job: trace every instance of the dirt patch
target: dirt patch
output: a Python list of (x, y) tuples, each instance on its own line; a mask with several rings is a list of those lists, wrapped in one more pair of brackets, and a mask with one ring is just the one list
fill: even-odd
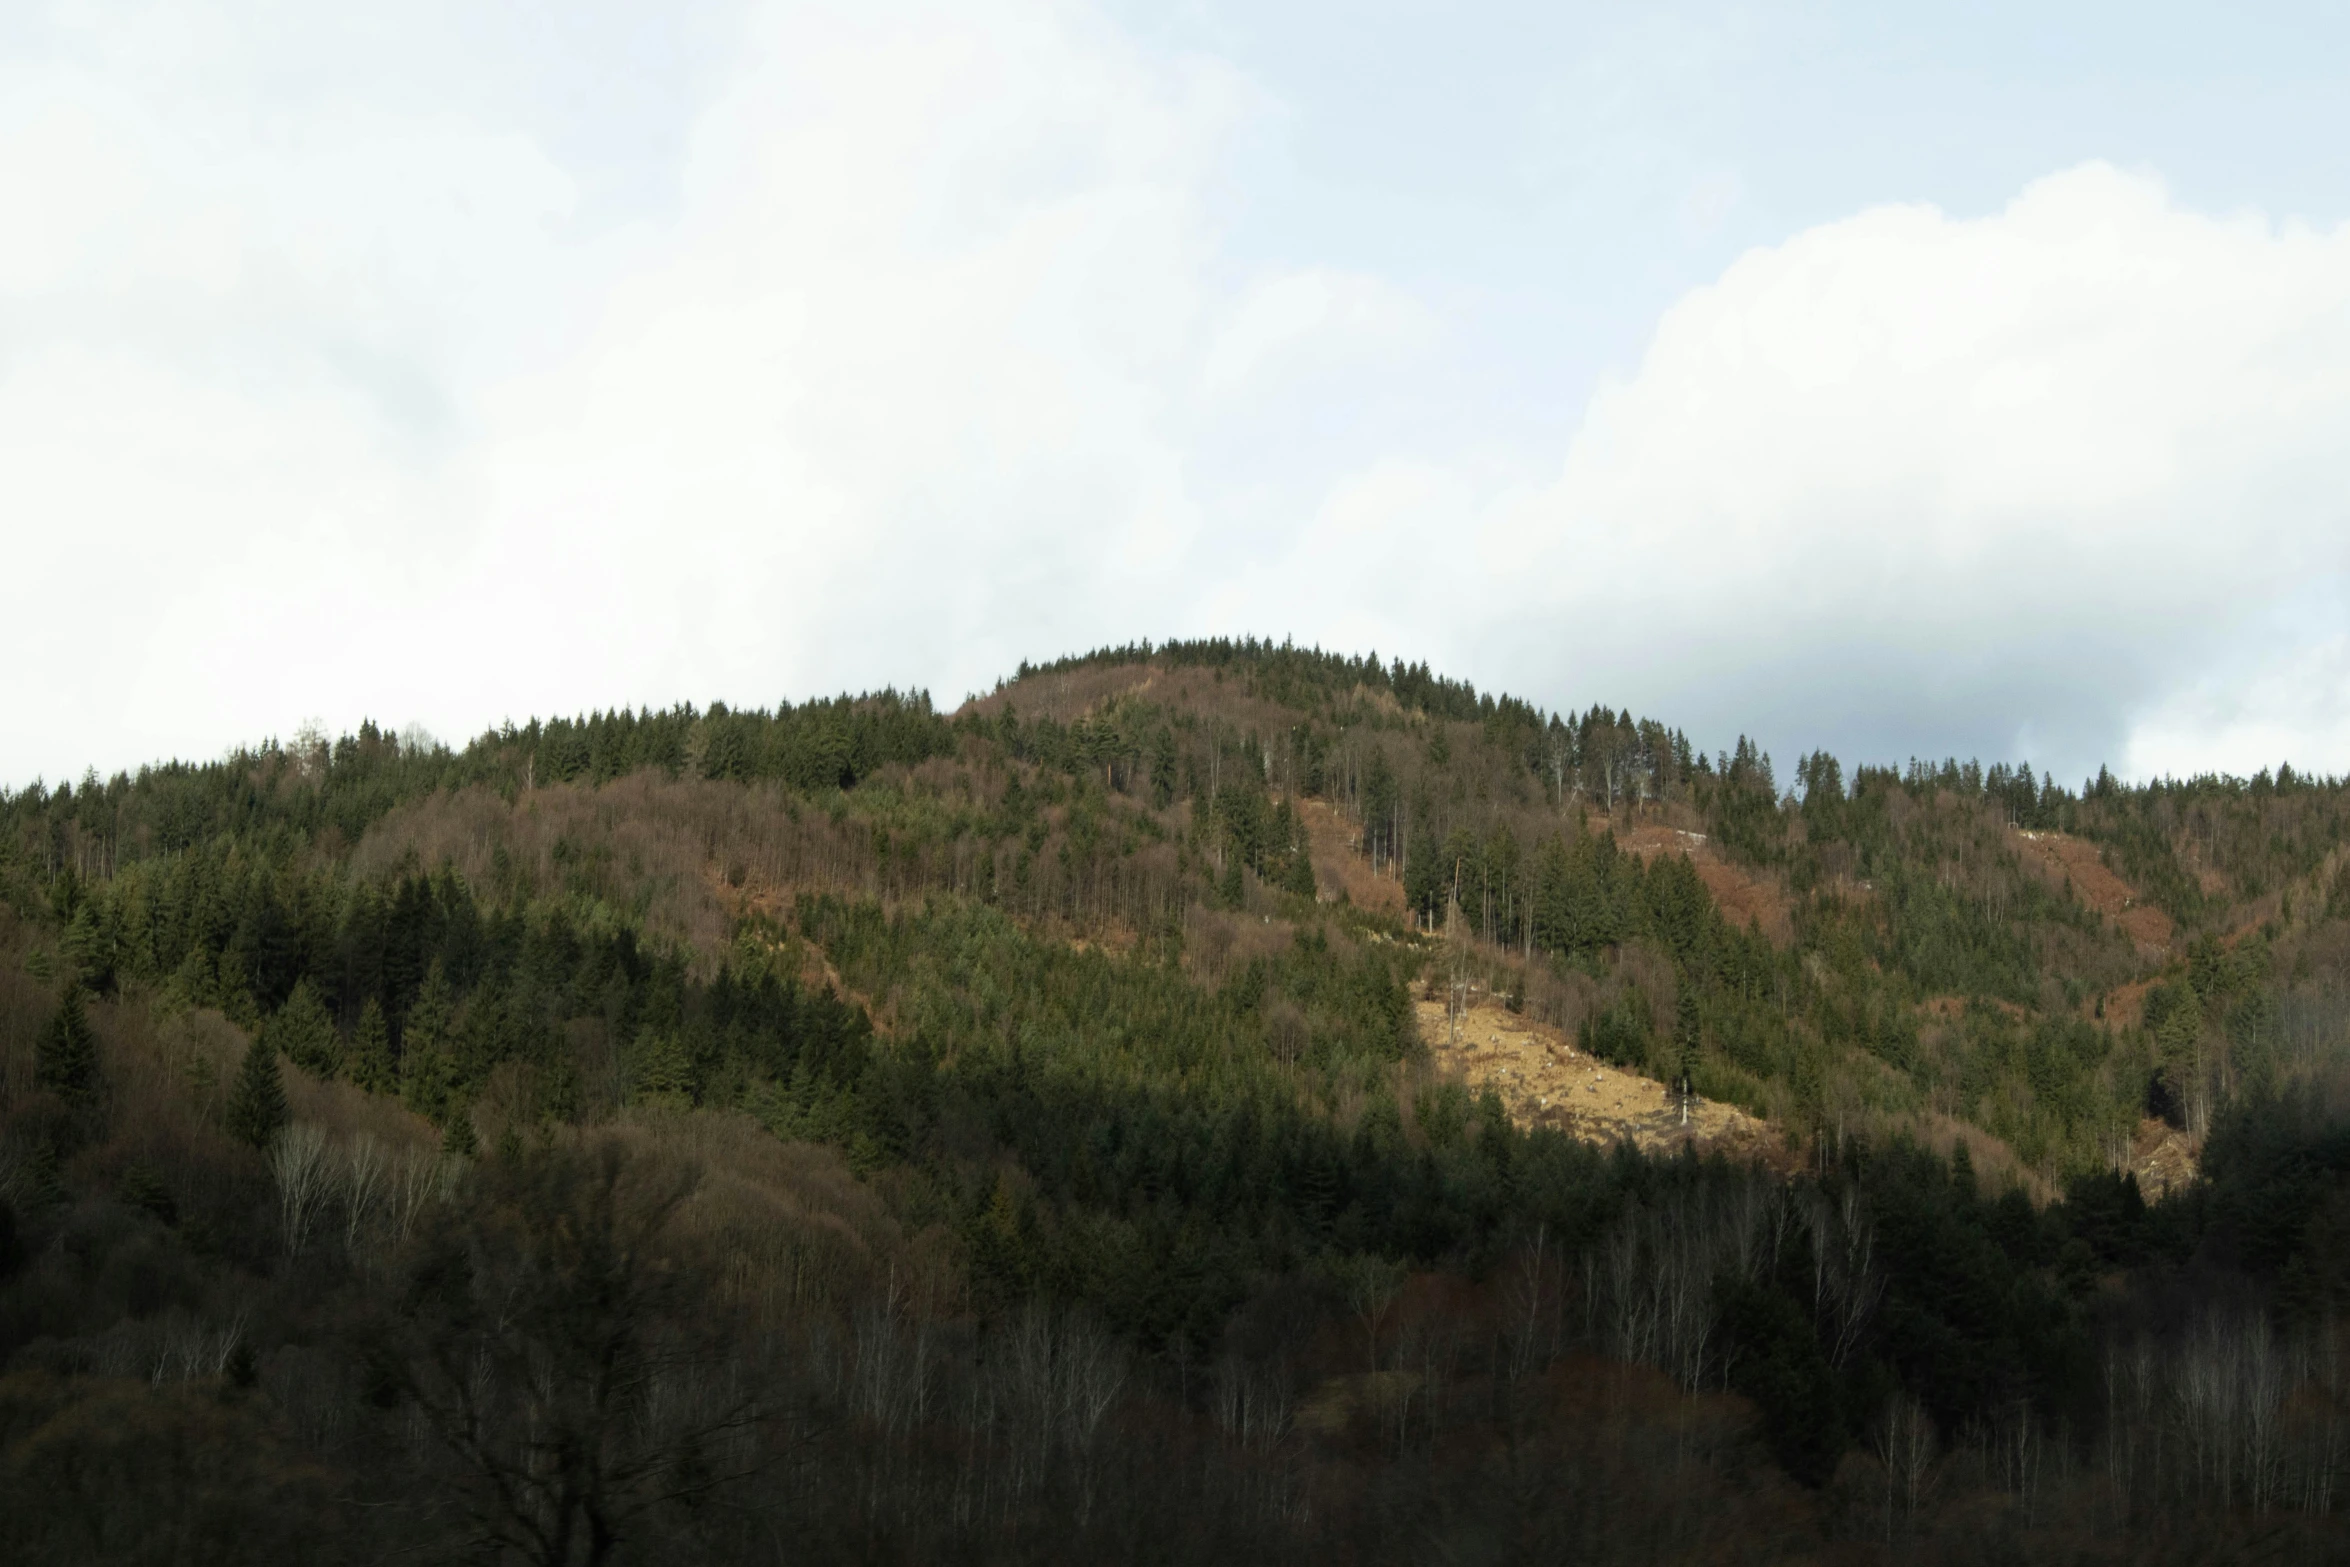
[(1660, 853), (1678, 853), (1690, 859), (1712, 898), (1730, 924), (1742, 929), (1757, 923), (1774, 945), (1785, 946), (1793, 939), (1789, 903), (1784, 890), (1748, 869), (1731, 863), (1702, 832), (1656, 823), (1642, 823), (1619, 834), (1619, 847), (1646, 860)]
[(2103, 1008), (2101, 1015), (2097, 1010), (2098, 1000), (2094, 998), (2085, 1005), (2092, 1020), (2099, 1020), (2120, 1028), (2135, 1027), (2143, 1021), (2147, 996), (2161, 980), (2156, 976), (2132, 982), (2116, 987), (2102, 998)]
[(1648, 1152), (1676, 1150), (1688, 1143), (1702, 1152), (1718, 1150), (1731, 1157), (1784, 1162), (1784, 1145), (1769, 1125), (1731, 1106), (1693, 1097), (1686, 1107), (1660, 1082), (1604, 1063), (1576, 1049), (1560, 1030), (1492, 1005), (1473, 1005), (1454, 1030), (1441, 1000), (1416, 1003), (1419, 1029), (1440, 1072), (1478, 1091), (1493, 1090), (1519, 1126), (1550, 1126), (1584, 1141), (1608, 1145), (1628, 1140)]
[(1072, 936), (1067, 944), (1073, 952), (1099, 951), (1114, 958), (1130, 957), (1140, 944), (1139, 934), (1128, 927), (1112, 923), (1096, 928), (1092, 936)]
[[(1918, 1004), (1920, 1011), (1929, 1017), (1944, 1022), (1957, 1022), (1963, 1018), (1970, 1004), (1970, 998), (1954, 995), (1939, 995), (1926, 998)], [(2029, 1010), (2017, 1003), (1999, 998), (1983, 997), (1977, 1003), (1995, 1008), (2012, 1021), (2024, 1021), (2030, 1016)]]
[(1327, 801), (1307, 797), (1295, 802), (1309, 840), (1309, 850), (1321, 896), (1333, 899), (1341, 889), (1354, 906), (1400, 918), (1405, 906), (1401, 881), (1394, 876), (1375, 874), (1360, 850), (1361, 831)]
[(2139, 893), (2103, 863), (2096, 845), (2063, 832), (2010, 829), (2010, 839), (2025, 864), (2039, 871), (2053, 886), (2069, 882), (2074, 896), (2095, 911), (2115, 921), (2135, 942), (2142, 957), (2159, 958), (2166, 955), (2177, 933), (2168, 914), (2142, 899)]
[(2133, 1143), (2129, 1167), (2146, 1199), (2155, 1202), (2190, 1185), (2196, 1177), (2199, 1166), (2195, 1146), (2185, 1133), (2158, 1119), (2142, 1119)]

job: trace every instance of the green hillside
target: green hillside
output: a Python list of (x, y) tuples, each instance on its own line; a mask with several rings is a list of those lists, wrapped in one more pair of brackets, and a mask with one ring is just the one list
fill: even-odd
[[(2350, 1217), (2350, 888), (2344, 784), (2291, 774), (2068, 789), (2024, 764), (1771, 758), (1601, 707), (1558, 715), (1405, 665), (1255, 642), (1113, 649), (1032, 669), (949, 715), (918, 694), (535, 721), (447, 749), (375, 730), (0, 797), (0, 1536), (12, 1560), (305, 1558), (1043, 1560), (1869, 1559), (2166, 1560), (2329, 1549), (2350, 1442), (2339, 1328)], [(1438, 994), (1514, 1016), (1593, 1056), (1765, 1119), (1771, 1156), (1595, 1144), (1440, 1061), (1417, 1015)], [(2149, 1204), (2150, 1149), (2198, 1177)]]

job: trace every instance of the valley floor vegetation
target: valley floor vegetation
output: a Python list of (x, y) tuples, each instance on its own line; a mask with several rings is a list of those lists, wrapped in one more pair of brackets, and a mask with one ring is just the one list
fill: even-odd
[[(1751, 743), (1713, 754), (1628, 713), (1549, 714), (1406, 665), (1247, 641), (1122, 647), (1031, 669), (949, 715), (897, 692), (761, 710), (619, 711), (495, 730), (458, 750), (373, 728), (0, 797), (0, 1556), (9, 1561), (982, 1562), (2243, 1562), (2338, 1560), (2350, 1467), (2350, 789), (2294, 773), (2068, 789), (2025, 765), (1796, 763), (1788, 790)], [(1416, 1030), (1415, 1001), (1451, 987), (1550, 1023), (1591, 1054), (1768, 1119), (1780, 1158), (1589, 1146), (1442, 1071)], [(2186, 1162), (2164, 1190), (2140, 1182), (2155, 1145)]]

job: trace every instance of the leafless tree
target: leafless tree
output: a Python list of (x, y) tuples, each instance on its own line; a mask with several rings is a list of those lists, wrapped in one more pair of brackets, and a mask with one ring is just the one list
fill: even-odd
[(898, 1437), (928, 1416), (936, 1366), (935, 1326), (927, 1314), (914, 1309), (913, 1290), (893, 1271), (886, 1277), (879, 1295), (861, 1308), (855, 1318), (853, 1377), (849, 1398), (856, 1415)]
[(1217, 1423), (1245, 1452), (1267, 1453), (1285, 1439), (1295, 1422), (1295, 1398), (1287, 1378), (1276, 1369), (1255, 1369), (1238, 1356), (1227, 1354), (1217, 1360), (1210, 1382), (1210, 1409)]
[(557, 1149), (493, 1162), (476, 1172), (465, 1202), (443, 1209), (425, 1240), (396, 1337), (405, 1391), (451, 1462), (455, 1492), (483, 1547), (548, 1567), (593, 1567), (609, 1560), (641, 1518), (664, 1504), (709, 1494), (756, 1466), (754, 1381), (729, 1366), (718, 1350), (711, 1291), (671, 1240), (672, 1221), (694, 1186), (690, 1173), (658, 1166), (610, 1141), (585, 1150)]
[(1753, 1278), (1773, 1265), (1785, 1232), (1786, 1199), (1763, 1177), (1741, 1176), (1730, 1180), (1668, 1190), (1654, 1207), (1635, 1203), (1612, 1226), (1586, 1268), (1586, 1300), (1591, 1329), (1604, 1348), (1620, 1359), (1659, 1367), (1692, 1389), (1728, 1378), (1732, 1367), (1717, 1333), (1713, 1287), (1719, 1277)]
[(381, 1143), (372, 1133), (362, 1130), (338, 1149), (337, 1174), (343, 1211), (345, 1254), (356, 1257), (360, 1254), (360, 1238), (383, 1200), (386, 1177), (386, 1164)]
[(166, 1320), (146, 1372), (152, 1385), (223, 1377), (238, 1347), (244, 1342), (247, 1323), (246, 1313), (240, 1308), (226, 1323), (212, 1324), (174, 1312)]
[(1831, 1364), (1841, 1370), (1859, 1346), (1884, 1291), (1884, 1279), (1873, 1262), (1874, 1237), (1858, 1185), (1847, 1185), (1833, 1197), (1815, 1187), (1805, 1192), (1798, 1212), (1812, 1242), (1815, 1317), (1824, 1327), (1825, 1348)]
[(1003, 1325), (988, 1363), (993, 1374), (974, 1384), (966, 1409), (966, 1425), (976, 1439), (993, 1433), (1001, 1437), (1000, 1505), (1005, 1507), (1058, 1478), (1066, 1484), (1077, 1521), (1088, 1518), (1097, 1492), (1096, 1451), (1104, 1421), (1124, 1395), (1130, 1371), (1124, 1350), (1092, 1321), (1032, 1303)]
[(1890, 1402), (1871, 1436), (1884, 1471), (1886, 1490), (1886, 1529), (1888, 1545), (1894, 1536), (1896, 1506), (1904, 1526), (1914, 1521), (1936, 1455), (1937, 1445), (1932, 1423), (1923, 1408), (1905, 1394), (1897, 1394)]
[(390, 1226), (395, 1244), (404, 1244), (414, 1237), (420, 1221), (430, 1207), (444, 1199), (453, 1187), (457, 1173), (456, 1167), (433, 1150), (411, 1146), (390, 1163), (387, 1175)]
[(272, 1141), (268, 1153), (269, 1167), (278, 1192), (281, 1224), (288, 1256), (299, 1256), (304, 1250), (317, 1218), (329, 1196), (334, 1178), (325, 1137), (316, 1124), (296, 1123), (281, 1130)]

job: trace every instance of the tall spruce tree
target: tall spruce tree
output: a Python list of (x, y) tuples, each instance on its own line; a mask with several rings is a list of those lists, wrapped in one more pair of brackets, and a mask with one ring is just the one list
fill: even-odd
[(338, 1067), (341, 1053), (331, 1018), (313, 983), (306, 977), (296, 982), (284, 1006), (265, 1024), (264, 1035), (284, 1057), (314, 1076), (331, 1077)]
[(1165, 809), (1173, 802), (1178, 784), (1178, 758), (1175, 740), (1171, 730), (1162, 724), (1153, 738), (1150, 777), (1151, 782), (1150, 795), (1153, 808)]
[(57, 1009), (36, 1039), (35, 1074), (38, 1085), (78, 1111), (96, 1108), (102, 1086), (98, 1054), (79, 983), (69, 983)]
[(427, 972), (423, 986), (404, 1018), (399, 1078), (403, 1098), (411, 1109), (440, 1125), (446, 1119), (463, 1083), (452, 1039), (454, 999), (441, 963), (435, 958)]
[(264, 1039), (256, 1038), (248, 1049), (228, 1106), (227, 1129), (232, 1137), (256, 1148), (264, 1148), (291, 1119), (275, 1051)]
[(349, 1057), (349, 1079), (355, 1086), (372, 1093), (390, 1093), (398, 1086), (398, 1079), (391, 1051), (388, 1027), (382, 1010), (376, 999), (370, 997), (363, 1005), (353, 1036)]

